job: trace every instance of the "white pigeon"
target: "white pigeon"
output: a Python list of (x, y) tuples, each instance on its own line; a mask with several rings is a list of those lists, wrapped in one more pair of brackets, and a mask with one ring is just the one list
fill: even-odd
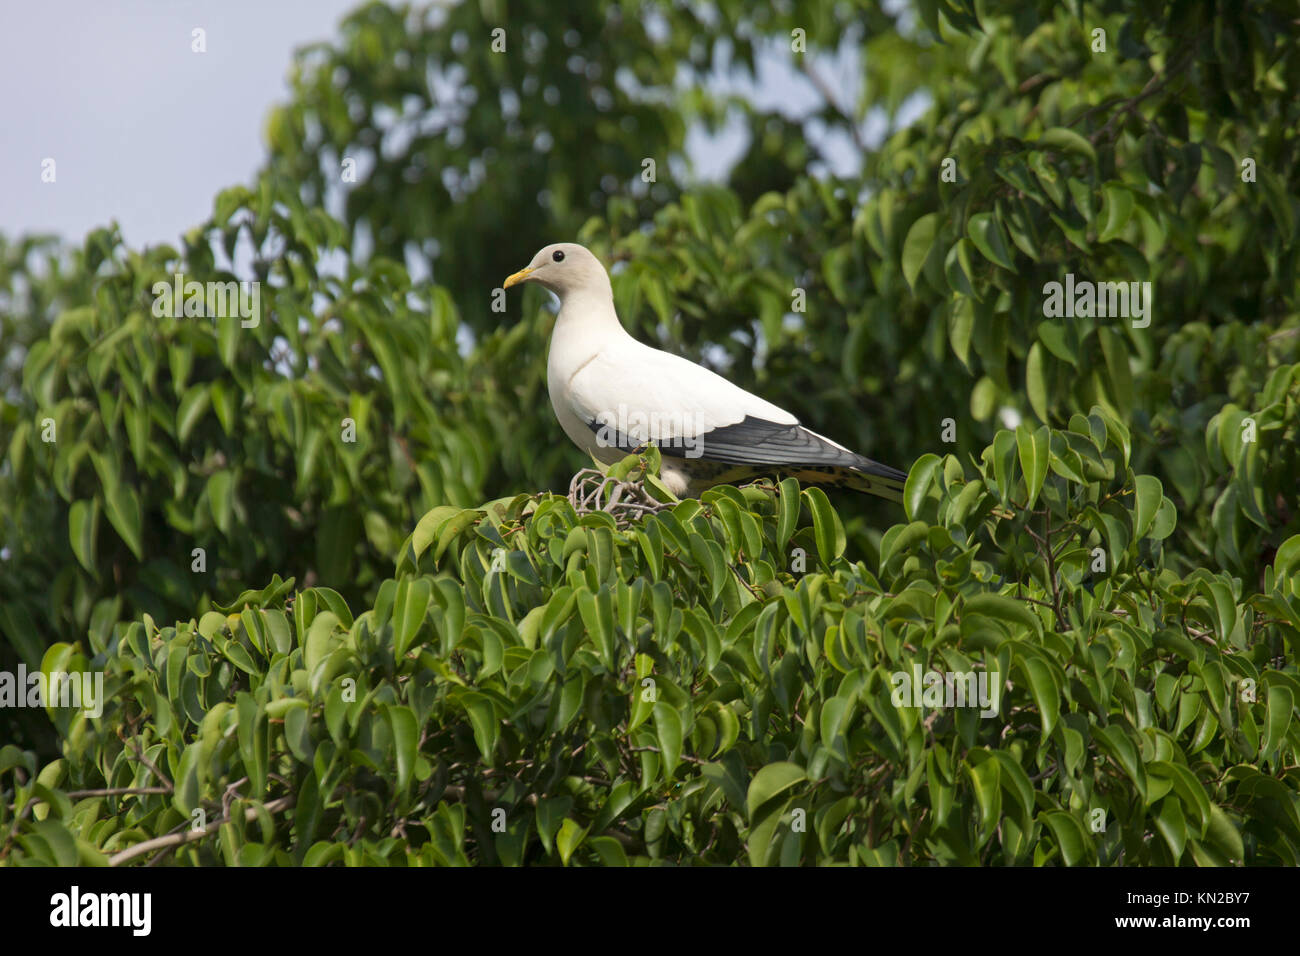
[(601, 262), (585, 246), (562, 242), (541, 248), (527, 267), (506, 278), (503, 288), (534, 281), (559, 297), (560, 307), (550, 342), (547, 373), (549, 394), (557, 419), (572, 442), (604, 464), (612, 464), (653, 440), (662, 453), (661, 480), (678, 497), (696, 497), (707, 487), (768, 474), (794, 476), (802, 482), (848, 487), (900, 502), (906, 474), (859, 455), (800, 425), (794, 415), (744, 390), (719, 375), (684, 358), (640, 343), (624, 329), (615, 311), (610, 280)]

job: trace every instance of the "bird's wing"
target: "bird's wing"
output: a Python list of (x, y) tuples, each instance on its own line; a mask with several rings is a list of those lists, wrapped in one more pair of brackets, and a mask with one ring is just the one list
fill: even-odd
[(599, 435), (601, 429), (627, 452), (653, 439), (665, 455), (755, 466), (802, 464), (848, 467), (895, 479), (902, 473), (864, 458), (801, 426), (792, 414), (744, 390), (716, 374), (681, 357), (632, 342), (633, 348), (602, 350), (571, 378), (564, 392), (573, 412)]

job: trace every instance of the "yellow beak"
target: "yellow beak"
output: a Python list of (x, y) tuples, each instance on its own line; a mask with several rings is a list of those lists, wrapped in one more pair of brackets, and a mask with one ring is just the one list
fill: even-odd
[(507, 277), (503, 284), (503, 288), (507, 289), (525, 280), (534, 270), (527, 267)]

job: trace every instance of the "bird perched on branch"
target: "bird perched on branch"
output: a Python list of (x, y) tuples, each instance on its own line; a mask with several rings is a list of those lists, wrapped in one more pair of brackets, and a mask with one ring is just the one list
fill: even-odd
[(549, 395), (558, 420), (570, 440), (607, 465), (653, 441), (662, 453), (661, 480), (675, 495), (696, 497), (708, 486), (772, 474), (795, 477), (801, 482), (847, 487), (900, 502), (906, 473), (861, 456), (800, 425), (794, 415), (736, 386), (719, 375), (684, 358), (640, 343), (624, 329), (615, 311), (610, 281), (604, 266), (587, 248), (573, 243), (558, 243), (541, 248), (528, 266), (505, 279), (504, 288), (533, 281), (557, 295), (561, 305), (550, 342), (547, 373)]

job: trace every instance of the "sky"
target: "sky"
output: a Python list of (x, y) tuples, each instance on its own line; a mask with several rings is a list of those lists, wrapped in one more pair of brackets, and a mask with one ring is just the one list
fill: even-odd
[[(90, 230), (117, 219), (130, 246), (173, 240), (209, 215), (213, 198), (221, 188), (249, 181), (265, 155), (263, 126), (271, 105), (288, 97), (287, 73), (294, 47), (334, 37), (338, 21), (358, 0), (43, 0), (6, 3), (0, 22), (0, 129), (0, 231), (9, 236), (52, 231), (76, 242)], [(205, 31), (206, 53), (193, 52), (195, 29)], [(41, 181), (47, 159), (53, 159), (54, 182)]]
[[(334, 38), (337, 24), (361, 0), (41, 0), (35, 3), (11, 2), (0, 16), (0, 88), (10, 92), (0, 103), (0, 234), (55, 233), (76, 244), (91, 230), (116, 219), (129, 246), (171, 242), (210, 215), (214, 195), (228, 186), (249, 182), (265, 156), (264, 124), (272, 105), (288, 98), (287, 74), (295, 47)], [(760, 54), (757, 81), (716, 74), (709, 82), (797, 118), (819, 105), (819, 93), (780, 53)], [(721, 179), (745, 150), (747, 135), (738, 121), (715, 137), (693, 129), (686, 142), (695, 178)], [(859, 75), (856, 44), (848, 37), (837, 56), (822, 59), (818, 68), (833, 88), (855, 88)], [(856, 166), (856, 153), (848, 138), (824, 142), (831, 172), (849, 174)], [(885, 132), (883, 117), (870, 114), (861, 131), (867, 144), (878, 143)], [(904, 112), (909, 122), (925, 105)], [(809, 138), (818, 138), (817, 124), (809, 124)]]

